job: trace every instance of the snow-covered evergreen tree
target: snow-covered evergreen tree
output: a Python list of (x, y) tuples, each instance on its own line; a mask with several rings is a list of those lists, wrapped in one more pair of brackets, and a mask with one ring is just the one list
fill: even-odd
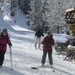
[(18, 0), (18, 4), (23, 12), (26, 14), (30, 14), (28, 12), (30, 9), (30, 5), (29, 7), (30, 0)]
[(31, 10), (29, 16), (29, 17), (33, 24), (33, 27), (37, 28), (38, 27), (42, 28), (44, 31), (45, 27), (46, 26), (50, 23), (47, 22), (49, 21), (48, 18), (49, 20), (48, 16), (48, 12), (50, 12), (48, 2), (47, 4), (47, 0), (31, 0), (30, 4)]
[(14, 16), (15, 14), (16, 9), (18, 2), (18, 0), (11, 0), (11, 15)]
[(42, 6), (43, 11), (42, 9), (43, 17), (43, 28), (44, 32), (47, 32), (49, 25), (49, 18), (50, 18), (48, 14), (50, 14), (50, 8), (47, 0), (44, 0), (43, 3), (43, 8)]
[(2, 6), (3, 6), (4, 0), (0, 0), (0, 10)]
[(49, 2), (50, 6), (50, 9), (51, 11), (49, 15), (50, 17), (50, 22), (49, 20), (50, 25), (50, 29), (53, 33), (54, 31), (52, 30), (55, 30), (56, 33), (59, 33), (61, 28), (59, 28), (63, 26), (61, 25), (65, 26), (66, 24), (64, 19), (65, 17), (65, 10), (66, 10), (64, 1), (62, 0), (57, 1), (59, 0), (52, 1), (54, 0), (50, 0)]
[(29, 13), (29, 18), (32, 22), (33, 26), (37, 27), (36, 28), (40, 26), (42, 26), (42, 0), (31, 0), (30, 4), (31, 10), (30, 12), (29, 10), (30, 15)]

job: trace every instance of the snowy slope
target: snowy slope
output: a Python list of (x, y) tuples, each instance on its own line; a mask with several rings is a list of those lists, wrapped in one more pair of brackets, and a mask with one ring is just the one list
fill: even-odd
[[(42, 68), (38, 70), (32, 70), (31, 68), (32, 66), (36, 66), (41, 65), (42, 51), (42, 50), (37, 49), (36, 51), (34, 48), (34, 32), (26, 31), (26, 33), (18, 33), (20, 34), (15, 33), (15, 36), (13, 32), (12, 34), (9, 32), (11, 36), (12, 44), (13, 42), (12, 51), (13, 64), (13, 68), (14, 70), (12, 71), (7, 68), (11, 68), (10, 63), (10, 62), (9, 47), (7, 52), (5, 58), (4, 66), (9, 67), (4, 69), (6, 70), (2, 70), (0, 74), (1, 75), (7, 74), (8, 75), (16, 75), (16, 73), (19, 75), (31, 75), (29, 74), (36, 75), (74, 75), (75, 73), (75, 65), (74, 65), (75, 63), (66, 61), (63, 61), (64, 56), (60, 56), (56, 55), (56, 53), (54, 49), (52, 50), (54, 50), (53, 54), (53, 58), (55, 70), (55, 72), (52, 72), (51, 69), (46, 68)], [(48, 64), (48, 60), (47, 59), (46, 64)]]
[[(21, 21), (22, 21), (24, 20), (24, 16), (19, 16), (22, 15), (18, 13), (15, 17), (10, 17), (9, 15), (5, 16), (6, 18), (6, 22), (8, 23), (8, 27), (7, 25), (9, 31), (9, 35), (11, 39), (13, 45), (11, 49), (12, 49), (12, 53), (13, 65), (13, 71), (12, 69), (11, 71), (12, 67), (10, 64), (10, 51), (9, 46), (5, 56), (5, 60), (2, 69), (0, 69), (0, 75), (75, 75), (75, 62), (63, 61), (63, 58), (66, 56), (59, 55), (61, 56), (57, 55), (56, 56), (56, 52), (53, 46), (53, 60), (54, 64), (55, 72), (51, 72), (53, 71), (49, 68), (40, 68), (39, 70), (35, 70), (31, 69), (32, 66), (36, 66), (41, 65), (42, 52), (43, 51), (38, 49), (36, 50), (35, 51), (34, 45), (34, 41), (35, 37), (34, 36), (35, 32), (32, 31), (25, 27), (26, 26), (28, 25), (24, 24), (23, 25), (24, 21), (23, 23)], [(17, 18), (18, 23), (13, 23), (13, 21), (15, 18), (16, 16), (16, 20)], [(62, 36), (59, 33), (58, 37), (56, 36), (53, 37), (55, 38), (60, 39), (58, 38)], [(46, 63), (48, 66), (48, 58), (47, 56)], [(11, 21), (7, 19), (10, 18), (11, 20)], [(1, 18), (0, 18), (1, 21), (3, 19)], [(3, 28), (6, 28), (6, 26), (4, 25), (5, 27)], [(12, 30), (13, 28), (14, 30), (14, 31)], [(66, 36), (64, 35), (63, 35), (64, 37)], [(60, 41), (62, 39), (61, 37)], [(9, 28), (11, 27), (12, 29)], [(41, 47), (42, 49), (42, 44)], [(20, 21), (20, 19), (22, 20)]]

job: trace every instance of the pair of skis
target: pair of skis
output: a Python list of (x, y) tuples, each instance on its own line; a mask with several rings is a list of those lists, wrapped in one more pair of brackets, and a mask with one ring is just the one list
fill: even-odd
[(55, 71), (54, 67), (50, 67), (49, 65), (44, 65), (46, 66), (43, 66), (31, 67), (31, 69), (38, 70), (40, 69), (38, 68), (47, 68), (52, 69), (52, 72), (56, 72)]

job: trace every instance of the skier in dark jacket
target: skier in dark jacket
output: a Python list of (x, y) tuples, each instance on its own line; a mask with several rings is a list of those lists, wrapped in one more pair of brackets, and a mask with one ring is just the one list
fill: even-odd
[(2, 33), (1, 31), (0, 40), (0, 68), (3, 64), (4, 60), (4, 56), (6, 52), (7, 48), (7, 44), (10, 46), (12, 46), (10, 39), (8, 35), (7, 29), (3, 29)]
[(43, 44), (43, 51), (42, 62), (42, 66), (44, 66), (46, 58), (47, 52), (48, 54), (48, 56), (50, 67), (54, 67), (53, 66), (52, 53), (52, 46), (54, 45), (54, 41), (53, 36), (50, 32), (47, 32), (47, 36), (43, 39), (41, 43)]
[(38, 43), (38, 48), (40, 49), (40, 46), (41, 36), (45, 36), (43, 35), (43, 31), (44, 30), (40, 29), (36, 31), (35, 35), (36, 39), (35, 40), (35, 45), (34, 45), (36, 49), (37, 47), (36, 47)]

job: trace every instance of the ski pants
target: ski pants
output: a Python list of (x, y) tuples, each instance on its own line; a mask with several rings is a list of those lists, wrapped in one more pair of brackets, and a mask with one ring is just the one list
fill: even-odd
[(45, 62), (47, 54), (48, 53), (49, 64), (52, 65), (53, 64), (52, 55), (52, 50), (43, 50), (43, 54), (41, 63), (44, 64), (45, 64)]
[(38, 48), (40, 48), (40, 45), (41, 37), (36, 37), (35, 42), (35, 47), (36, 47), (38, 43)]
[(2, 66), (4, 61), (4, 56), (6, 51), (0, 50), (0, 66)]

